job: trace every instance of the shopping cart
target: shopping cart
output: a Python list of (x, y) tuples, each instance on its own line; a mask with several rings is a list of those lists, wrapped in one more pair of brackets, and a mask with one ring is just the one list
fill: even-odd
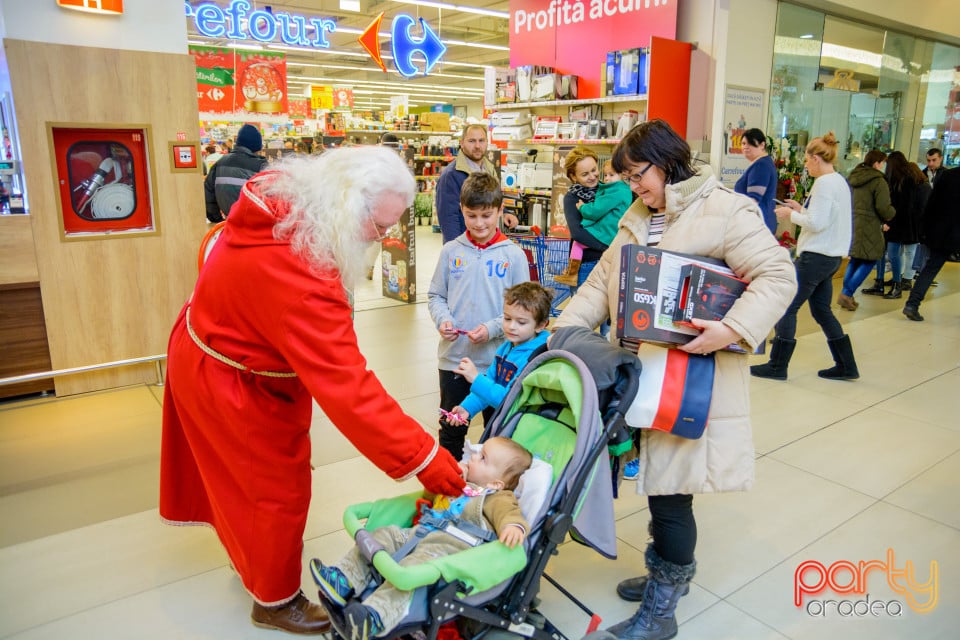
[(537, 235), (511, 235), (510, 238), (521, 247), (526, 255), (529, 263), (531, 280), (540, 282), (544, 287), (553, 290), (554, 296), (551, 307), (551, 317), (557, 317), (560, 313), (559, 306), (572, 296), (572, 288), (568, 285), (556, 281), (556, 276), (565, 273), (568, 263), (570, 243), (569, 238), (556, 237)]

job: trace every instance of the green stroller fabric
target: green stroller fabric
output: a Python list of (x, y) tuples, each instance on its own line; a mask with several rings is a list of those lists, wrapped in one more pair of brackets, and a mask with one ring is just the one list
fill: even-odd
[[(528, 515), (532, 531), (536, 531), (559, 485), (564, 482), (571, 461), (580, 464), (594, 464), (593, 476), (606, 471), (605, 478), (594, 478), (591, 487), (606, 488), (608, 495), (610, 484), (609, 469), (605, 458), (601, 461), (585, 461), (586, 453), (603, 433), (593, 381), (587, 368), (549, 351), (531, 361), (505, 399), (503, 409), (495, 417), (483, 437), (499, 435), (512, 438), (527, 448), (534, 456), (549, 463), (553, 471), (553, 484), (544, 503), (538, 506), (536, 519)], [(400, 566), (388, 553), (380, 552), (373, 555), (373, 565), (387, 581), (403, 591), (444, 581), (461, 581), (476, 595), (508, 580), (526, 566), (527, 558), (524, 544), (510, 550), (497, 540), (413, 566)], [(362, 527), (370, 530), (390, 524), (409, 528), (416, 513), (416, 501), (422, 494), (415, 493), (349, 507), (344, 514), (344, 526), (353, 538)], [(599, 547), (588, 540), (586, 542), (608, 557), (615, 557), (615, 537), (613, 531), (612, 495), (600, 498), (608, 507), (607, 521), (600, 528), (608, 531), (605, 538)], [(537, 412), (548, 405), (560, 408), (555, 418), (544, 417)], [(577, 509), (590, 503), (588, 490), (584, 492)], [(573, 531), (575, 539), (585, 542), (579, 531)], [(599, 514), (607, 512), (601, 507)]]

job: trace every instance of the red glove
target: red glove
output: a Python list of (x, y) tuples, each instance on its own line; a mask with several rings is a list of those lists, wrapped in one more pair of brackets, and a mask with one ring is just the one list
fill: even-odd
[(460, 496), (465, 486), (462, 468), (450, 453), (445, 449), (439, 448), (434, 458), (417, 476), (427, 491), (440, 495), (451, 496)]

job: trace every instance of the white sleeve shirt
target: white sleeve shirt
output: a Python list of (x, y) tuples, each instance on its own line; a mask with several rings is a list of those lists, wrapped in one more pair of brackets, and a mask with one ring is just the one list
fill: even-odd
[(793, 211), (789, 220), (801, 227), (798, 238), (797, 255), (807, 251), (828, 256), (841, 257), (848, 255), (852, 238), (852, 192), (845, 178), (837, 171), (817, 178), (805, 206), (799, 211)]

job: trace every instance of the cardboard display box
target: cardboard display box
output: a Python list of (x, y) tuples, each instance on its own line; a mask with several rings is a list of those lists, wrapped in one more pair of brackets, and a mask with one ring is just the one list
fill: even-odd
[[(725, 273), (732, 277), (733, 273), (723, 262), (709, 257), (692, 255), (638, 245), (625, 245), (621, 252), (619, 291), (616, 324), (616, 334), (624, 347), (634, 350), (639, 342), (651, 342), (673, 345), (685, 344), (697, 337), (699, 331), (688, 324), (678, 324), (675, 320), (677, 314), (681, 313), (682, 285), (692, 279), (692, 266), (697, 266), (715, 273)], [(745, 352), (741, 346), (735, 344), (727, 347), (730, 351)], [(764, 347), (760, 347), (756, 353), (762, 353)]]
[(732, 271), (725, 267), (716, 267), (708, 268), (695, 263), (682, 267), (681, 272), (680, 295), (674, 318), (675, 323), (693, 327), (693, 319), (715, 321), (721, 320), (740, 296), (746, 289), (747, 283), (735, 276)]
[(450, 117), (448, 113), (444, 112), (426, 112), (419, 114), (419, 119), (421, 130), (429, 131), (450, 132)]

